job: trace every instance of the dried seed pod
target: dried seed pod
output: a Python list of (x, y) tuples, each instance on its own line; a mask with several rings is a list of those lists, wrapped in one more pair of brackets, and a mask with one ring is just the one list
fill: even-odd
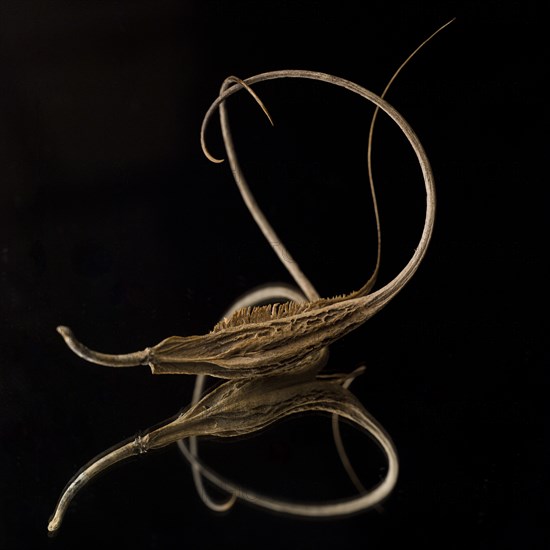
[[(134, 456), (164, 447), (188, 437), (205, 435), (221, 437), (233, 437), (256, 432), (287, 416), (311, 411), (337, 414), (361, 426), (378, 442), (388, 457), (388, 467), (386, 478), (372, 491), (349, 500), (312, 506), (296, 504), (290, 505), (279, 511), (302, 515), (338, 515), (351, 513), (376, 504), (390, 492), (396, 482), (398, 466), (397, 457), (393, 444), (382, 428), (343, 384), (350, 374), (325, 378), (306, 375), (272, 376), (228, 381), (210, 391), (197, 403), (161, 425), (125, 441), (98, 456), (76, 474), (62, 493), (48, 527), (50, 533), (57, 530), (72, 499), (89, 481), (115, 464)], [(278, 509), (277, 501), (269, 499), (270, 508)]]
[[(79, 342), (67, 327), (57, 327), (69, 347), (79, 356), (94, 363), (115, 367), (149, 365), (154, 374), (197, 374), (202, 381), (205, 375), (230, 379), (199, 399), (199, 392), (195, 392), (194, 403), (179, 415), (99, 455), (75, 475), (63, 492), (48, 526), (50, 532), (56, 531), (72, 498), (91, 479), (117, 462), (189, 438), (193, 446), (196, 436), (232, 437), (256, 432), (287, 416), (309, 411), (327, 412), (346, 418), (362, 427), (380, 444), (388, 459), (386, 478), (375, 489), (365, 492), (355, 479), (360, 495), (351, 499), (314, 505), (280, 501), (248, 491), (240, 496), (266, 508), (296, 515), (326, 517), (352, 513), (373, 506), (390, 493), (397, 479), (398, 463), (393, 444), (383, 429), (347, 389), (354, 375), (319, 375), (326, 362), (330, 344), (358, 327), (384, 307), (407, 283), (416, 271), (426, 252), (432, 234), (435, 214), (435, 196), (433, 176), (427, 157), (416, 135), (402, 116), (381, 97), (350, 81), (320, 72), (284, 70), (265, 73), (243, 80), (231, 77), (224, 82), (219, 96), (206, 113), (201, 130), (201, 141), (204, 151), (211, 160), (217, 161), (206, 149), (203, 132), (214, 112), (219, 108), (224, 142), (231, 169), (244, 200), (259, 226), (308, 300), (239, 309), (221, 321), (207, 334), (199, 336), (171, 337), (143, 351), (120, 355), (105, 354), (91, 350)], [(232, 140), (224, 101), (242, 88), (250, 92), (268, 115), (267, 111), (251, 87), (256, 83), (280, 78), (305, 78), (335, 85), (357, 94), (375, 104), (376, 110), (370, 127), (368, 151), (370, 181), (378, 233), (378, 253), (374, 273), (360, 289), (347, 295), (322, 299), (282, 244), (253, 198), (239, 165)], [(373, 123), (380, 108), (398, 125), (413, 148), (423, 175), (426, 193), (425, 221), (417, 248), (407, 264), (393, 280), (378, 290), (372, 292), (380, 261), (380, 227), (372, 179), (370, 158)], [(223, 479), (198, 461), (196, 453), (179, 444), (192, 464), (196, 479), (203, 475), (233, 495), (221, 508), (231, 506), (239, 487)], [(335, 439), (342, 461), (353, 480), (354, 475), (340, 440), (336, 423), (333, 423)], [(397, 70), (388, 87), (411, 56), (447, 24), (421, 44)]]

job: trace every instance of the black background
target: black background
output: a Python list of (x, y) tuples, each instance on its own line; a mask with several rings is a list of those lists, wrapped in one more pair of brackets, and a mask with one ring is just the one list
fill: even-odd
[[(538, 97), (548, 64), (539, 9), (527, 2), (424, 2), (382, 3), (119, 1), (98, 2), (1, 0), (0, 17), (0, 548), (90, 548), (113, 542), (135, 548), (264, 547), (313, 548), (353, 547), (540, 548), (548, 540), (543, 514), (545, 428), (542, 395), (547, 306), (544, 282), (548, 209), (542, 107)], [(345, 519), (326, 521), (299, 520), (271, 514), (240, 503), (220, 517), (204, 507), (194, 489), (189, 468), (175, 447), (120, 466), (86, 487), (73, 503), (57, 538), (47, 538), (46, 525), (62, 488), (76, 470), (101, 450), (175, 413), (191, 400), (192, 380), (182, 377), (153, 377), (146, 367), (117, 371), (85, 363), (66, 348), (54, 327), (67, 323), (90, 347), (113, 353), (139, 350), (173, 334), (206, 333), (233, 299), (257, 284), (290, 280), (252, 222), (234, 186), (227, 166), (210, 164), (201, 153), (198, 136), (202, 118), (226, 75), (245, 77), (269, 70), (299, 68), (337, 74), (379, 93), (404, 58), (435, 29), (456, 15), (456, 21), (418, 54), (397, 79), (387, 98), (413, 126), (431, 159), (437, 182), (438, 208), (434, 237), (423, 265), (404, 291), (381, 313), (332, 348), (330, 371), (348, 371), (364, 363), (368, 370), (351, 388), (393, 436), (402, 462), (396, 491), (376, 510)], [(260, 204), (305, 272), (324, 296), (349, 292), (366, 280), (374, 262), (374, 224), (366, 189), (366, 139), (372, 108), (355, 96), (320, 83), (277, 81), (256, 86), (276, 122), (273, 129), (246, 93), (231, 99), (230, 111), (241, 160)], [(296, 499), (320, 499), (354, 494), (334, 452), (327, 418), (307, 417), (284, 422), (261, 435), (236, 442), (206, 441), (203, 454), (215, 468), (257, 489)], [(383, 259), (380, 286), (399, 272), (416, 246), (423, 220), (423, 187), (413, 156), (392, 123), (381, 117), (374, 137), (374, 168), (382, 215)], [(375, 482), (383, 464), (366, 437), (345, 426), (351, 459), (366, 484)], [(223, 154), (216, 120), (207, 133), (213, 154)]]

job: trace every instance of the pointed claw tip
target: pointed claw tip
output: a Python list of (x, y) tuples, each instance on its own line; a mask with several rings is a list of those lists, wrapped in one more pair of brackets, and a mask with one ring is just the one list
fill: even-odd
[(49, 536), (50, 535), (55, 534), (59, 526), (59, 522), (54, 518), (52, 518), (49, 522), (47, 528)]
[(66, 336), (70, 335), (72, 331), (67, 327), (62, 325), (56, 327), (56, 331), (62, 336), (65, 338)]
[(349, 378), (352, 382), (354, 380), (361, 375), (365, 373), (366, 369), (366, 365), (362, 365), (360, 366), (350, 373)]
[(209, 161), (216, 164), (220, 164), (224, 162), (225, 159), (219, 159), (213, 156), (205, 149), (202, 150)]

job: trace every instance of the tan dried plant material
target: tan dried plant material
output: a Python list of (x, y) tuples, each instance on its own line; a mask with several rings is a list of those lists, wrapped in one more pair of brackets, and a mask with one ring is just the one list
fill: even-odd
[[(81, 344), (68, 327), (57, 327), (68, 346), (80, 357), (97, 364), (114, 367), (149, 366), (153, 374), (197, 374), (193, 403), (175, 417), (111, 448), (95, 458), (75, 475), (63, 491), (48, 525), (50, 533), (58, 529), (70, 502), (81, 488), (98, 474), (126, 458), (177, 443), (191, 464), (196, 485), (205, 504), (215, 510), (227, 510), (240, 498), (271, 510), (299, 516), (334, 517), (364, 510), (378, 503), (392, 491), (398, 477), (398, 459), (392, 440), (348, 388), (361, 369), (349, 374), (333, 375), (321, 374), (328, 359), (328, 346), (360, 326), (384, 307), (409, 282), (425, 255), (433, 230), (435, 211), (434, 179), (427, 156), (417, 136), (407, 122), (384, 98), (388, 87), (411, 57), (450, 21), (421, 44), (397, 70), (380, 97), (354, 82), (320, 72), (292, 70), (267, 72), (243, 80), (230, 76), (223, 84), (218, 97), (206, 113), (201, 130), (201, 143), (206, 156), (214, 162), (223, 162), (209, 153), (205, 144), (205, 130), (214, 113), (219, 110), (224, 145), (231, 170), (243, 198), (254, 219), (300, 289), (275, 285), (251, 291), (207, 334), (183, 337), (174, 336), (142, 351), (121, 355), (98, 353)], [(283, 78), (308, 79), (341, 87), (364, 98), (375, 105), (368, 141), (368, 175), (374, 207), (378, 239), (377, 261), (372, 275), (359, 290), (343, 296), (322, 298), (283, 245), (253, 197), (238, 162), (230, 130), (225, 101), (233, 94), (243, 89), (250, 93), (273, 123), (267, 110), (252, 88), (258, 83)], [(235, 437), (256, 432), (287, 416), (310, 411), (332, 413), (334, 439), (343, 464), (358, 490), (358, 495), (347, 499), (313, 504), (284, 501), (258, 494), (226, 480), (199, 461), (196, 438), (200, 436)], [(416, 250), (401, 272), (391, 282), (373, 292), (380, 264), (381, 232), (371, 167), (371, 154), (374, 123), (379, 110), (384, 111), (396, 124), (408, 140), (417, 158), (424, 181), (426, 197), (425, 221)], [(339, 416), (351, 421), (367, 432), (382, 448), (388, 463), (385, 477), (375, 488), (365, 489), (357, 477), (344, 450), (336, 421)], [(227, 502), (215, 503), (203, 489), (202, 475), (229, 494)], [(227, 380), (202, 396), (206, 375)], [(261, 306), (253, 305), (280, 297), (289, 301)]]

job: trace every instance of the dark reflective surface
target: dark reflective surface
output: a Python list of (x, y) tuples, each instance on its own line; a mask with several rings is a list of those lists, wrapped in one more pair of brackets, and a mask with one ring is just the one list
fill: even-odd
[[(312, 2), (274, 2), (269, 6), (243, 2), (126, 2), (81, 4), (5, 1), (0, 4), (0, 460), (0, 548), (95, 547), (108, 540), (137, 548), (216, 547), (240, 543), (241, 547), (352, 548), (359, 540), (373, 550), (398, 544), (471, 548), (536, 547), (545, 534), (536, 514), (542, 504), (544, 431), (540, 398), (544, 324), (532, 321), (533, 304), (544, 304), (535, 292), (544, 272), (541, 247), (543, 200), (541, 118), (534, 111), (544, 63), (536, 11), (522, 3), (506, 7), (463, 3), (390, 4), (358, 10), (352, 2), (323, 7)], [(435, 235), (427, 259), (408, 287), (382, 313), (332, 348), (330, 370), (350, 370), (365, 362), (368, 371), (351, 387), (395, 439), (402, 466), (397, 489), (381, 510), (335, 522), (299, 521), (267, 514), (242, 504), (219, 518), (205, 508), (194, 492), (190, 470), (175, 447), (120, 467), (88, 486), (76, 499), (57, 538), (50, 540), (45, 527), (62, 488), (75, 471), (103, 449), (177, 412), (190, 401), (193, 382), (182, 377), (152, 377), (146, 368), (117, 371), (85, 363), (67, 349), (54, 328), (61, 323), (73, 327), (90, 346), (113, 354), (139, 350), (169, 335), (207, 332), (234, 298), (260, 283), (289, 280), (241, 203), (226, 166), (211, 165), (201, 154), (198, 138), (201, 119), (228, 74), (244, 77), (276, 68), (305, 68), (337, 74), (380, 92), (395, 69), (423, 39), (454, 15), (459, 19), (411, 62), (387, 97), (416, 130), (434, 166), (439, 201)], [(276, 124), (273, 129), (246, 95), (237, 96), (230, 109), (239, 154), (255, 194), (288, 248), (323, 296), (350, 291), (366, 281), (375, 260), (375, 233), (366, 190), (366, 134), (372, 110), (355, 97), (319, 84), (278, 82), (257, 87)], [(225, 443), (210, 441), (202, 447), (205, 459), (248, 485), (298, 498), (348, 495), (353, 491), (338, 462), (326, 418), (286, 421), (257, 438)], [(423, 220), (423, 185), (406, 144), (390, 123), (380, 119), (374, 143), (374, 170), (382, 215), (383, 249), (381, 283), (390, 280), (413, 252)], [(368, 441), (349, 430), (349, 456), (368, 484), (382, 464)], [(212, 153), (223, 154), (215, 124), (207, 132)]]

